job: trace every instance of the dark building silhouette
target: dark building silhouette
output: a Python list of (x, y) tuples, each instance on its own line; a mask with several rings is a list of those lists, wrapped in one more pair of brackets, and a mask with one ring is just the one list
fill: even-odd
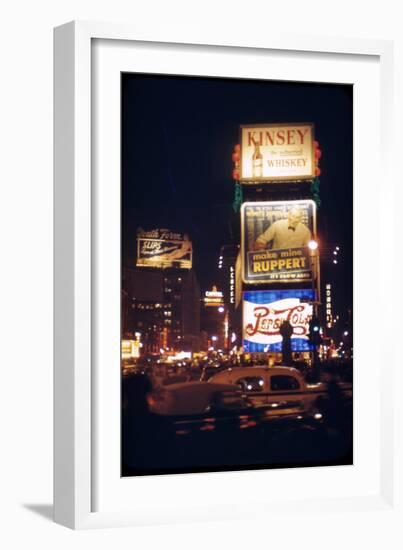
[(141, 332), (142, 353), (159, 353), (161, 348), (168, 348), (173, 351), (198, 351), (199, 347), (200, 323), (200, 290), (194, 271), (171, 268), (167, 269), (156, 269), (145, 267), (124, 267), (122, 277), (122, 293), (124, 297), (122, 312), (122, 338), (131, 338), (137, 332)]

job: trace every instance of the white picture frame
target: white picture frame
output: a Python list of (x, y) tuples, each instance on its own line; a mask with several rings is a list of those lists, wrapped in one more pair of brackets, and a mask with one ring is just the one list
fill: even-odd
[[(112, 347), (119, 335), (116, 322), (105, 323), (106, 314), (116, 321), (119, 261), (118, 190), (107, 183), (99, 193), (99, 181), (114, 181), (119, 175), (116, 164), (120, 151), (119, 142), (104, 141), (115, 135), (120, 122), (116, 118), (116, 75), (134, 65), (141, 71), (188, 74), (223, 75), (223, 67), (230, 76), (268, 76), (266, 63), (248, 64), (248, 60), (271, 58), (271, 73), (273, 79), (311, 80), (353, 83), (357, 91), (354, 122), (355, 242), (361, 244), (355, 256), (355, 291), (357, 287), (357, 275), (364, 273), (368, 248), (363, 239), (366, 230), (372, 230), (376, 261), (393, 256), (393, 242), (381, 236), (394, 234), (387, 206), (394, 201), (393, 175), (391, 171), (393, 100), (393, 44), (387, 41), (277, 35), (255, 38), (252, 33), (224, 40), (205, 31), (202, 38), (189, 37), (186, 32), (153, 36), (127, 25), (103, 23), (72, 22), (55, 29), (54, 53), (55, 115), (55, 260), (54, 505), (55, 521), (75, 529), (96, 527), (258, 517), (262, 514), (282, 512), (297, 513), (303, 500), (305, 510), (313, 514), (320, 510), (393, 511), (394, 493), (393, 402), (389, 390), (396, 358), (392, 347), (382, 351), (382, 383), (379, 368), (381, 349), (377, 343), (371, 355), (362, 344), (368, 337), (368, 314), (361, 285), (355, 305), (364, 328), (357, 326), (357, 364), (370, 364), (371, 379), (365, 381), (360, 368), (355, 380), (355, 427), (368, 414), (377, 435), (355, 440), (356, 463), (353, 469), (318, 468), (311, 471), (286, 470), (145, 477), (140, 479), (120, 480), (108, 473), (115, 467), (119, 449), (116, 419), (119, 415), (116, 369), (99, 377), (99, 365), (118, 362), (120, 352)], [(397, 283), (392, 272), (375, 269), (372, 294), (392, 319), (393, 312), (386, 290)], [(365, 117), (372, 107), (377, 140), (370, 151)], [(372, 229), (362, 212), (379, 205), (379, 223)], [(99, 151), (109, 144), (107, 165), (99, 165), (94, 150)], [(382, 204), (376, 184), (380, 163), (387, 186), (382, 189)], [(269, 495), (258, 488), (270, 481), (273, 495)], [(107, 210), (111, 215), (107, 229), (101, 222)], [(363, 180), (368, 181), (367, 198), (361, 191)], [(380, 339), (387, 338), (386, 327), (379, 327)], [(111, 417), (104, 415), (106, 401), (110, 405)], [(161, 492), (158, 504), (149, 495)], [(281, 484), (288, 486), (280, 502)], [(334, 488), (327, 494), (324, 488), (327, 482)], [(305, 70), (297, 61), (306, 61)], [(314, 490), (307, 495), (307, 488), (316, 486)], [(370, 154), (373, 165), (366, 164)], [(245, 511), (245, 497), (249, 505)]]

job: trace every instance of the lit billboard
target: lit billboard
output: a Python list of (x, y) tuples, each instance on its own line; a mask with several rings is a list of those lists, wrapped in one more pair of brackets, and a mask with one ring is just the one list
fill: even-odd
[(287, 123), (281, 124), (245, 125), (240, 128), (241, 153), (240, 166), (240, 180), (244, 183), (260, 183), (284, 180), (288, 181), (312, 179), (315, 174), (314, 149), (314, 129), (312, 123)]
[(139, 229), (137, 232), (137, 257), (136, 266), (160, 268), (176, 267), (184, 269), (192, 269), (192, 243), (186, 234), (176, 233), (166, 229), (157, 229), (146, 231)]
[(224, 299), (223, 292), (219, 291), (218, 290), (216, 286), (212, 286), (212, 290), (208, 291), (205, 292), (204, 303), (206, 307), (220, 307), (224, 305)]
[(285, 321), (289, 322), (294, 330), (291, 338), (291, 351), (306, 351), (310, 349), (309, 338), (309, 324), (313, 311), (312, 301), (314, 300), (314, 292), (310, 289), (299, 290), (281, 290), (247, 291), (243, 293), (243, 344), (244, 352), (280, 352), (282, 347), (282, 337), (280, 333), (281, 324)]
[(241, 236), (242, 276), (243, 282), (247, 284), (272, 283), (295, 283), (312, 280), (312, 271), (313, 263), (308, 246), (308, 242), (316, 237), (316, 204), (311, 200), (296, 200), (294, 201), (257, 202), (243, 203), (241, 210)]

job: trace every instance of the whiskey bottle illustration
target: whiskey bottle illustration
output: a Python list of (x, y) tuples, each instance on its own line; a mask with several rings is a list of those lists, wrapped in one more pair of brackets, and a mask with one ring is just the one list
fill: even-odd
[(263, 156), (260, 150), (260, 144), (256, 143), (255, 144), (255, 149), (252, 158), (252, 177), (257, 178), (261, 178), (263, 175)]

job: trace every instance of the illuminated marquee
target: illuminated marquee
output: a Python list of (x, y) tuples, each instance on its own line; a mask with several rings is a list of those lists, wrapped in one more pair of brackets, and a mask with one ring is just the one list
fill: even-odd
[(309, 322), (312, 316), (312, 302), (314, 298), (314, 293), (311, 289), (297, 290), (249, 291), (243, 293), (243, 344), (245, 352), (258, 352), (281, 351), (282, 337), (280, 333), (281, 324), (285, 321), (289, 322), (294, 330), (291, 338), (291, 346), (293, 351), (306, 351), (310, 349), (309, 342)]
[(213, 286), (211, 291), (206, 291), (205, 293), (204, 302), (205, 306), (210, 307), (219, 307), (224, 305), (224, 299), (222, 291), (218, 291), (216, 286)]
[(332, 297), (331, 288), (332, 288), (330, 283), (326, 284), (326, 304), (325, 302), (326, 308), (326, 322), (327, 328), (331, 328), (333, 324), (332, 303)]
[(140, 333), (135, 333), (136, 339), (134, 340), (125, 340), (125, 339), (121, 341), (121, 358), (123, 359), (140, 358), (140, 349), (142, 346), (140, 339)]
[(145, 231), (140, 228), (137, 232), (137, 259), (136, 266), (161, 268), (176, 267), (183, 269), (191, 269), (192, 265), (192, 244), (187, 235), (179, 233), (175, 233), (167, 229), (156, 229), (149, 231)]
[(285, 124), (270, 124), (241, 126), (241, 149), (240, 180), (244, 183), (259, 183), (283, 180), (290, 181), (296, 180), (313, 179), (315, 170), (314, 153), (314, 135), (313, 124), (293, 123)]
[(235, 303), (235, 268), (232, 266), (230, 266), (230, 303), (233, 304)]

